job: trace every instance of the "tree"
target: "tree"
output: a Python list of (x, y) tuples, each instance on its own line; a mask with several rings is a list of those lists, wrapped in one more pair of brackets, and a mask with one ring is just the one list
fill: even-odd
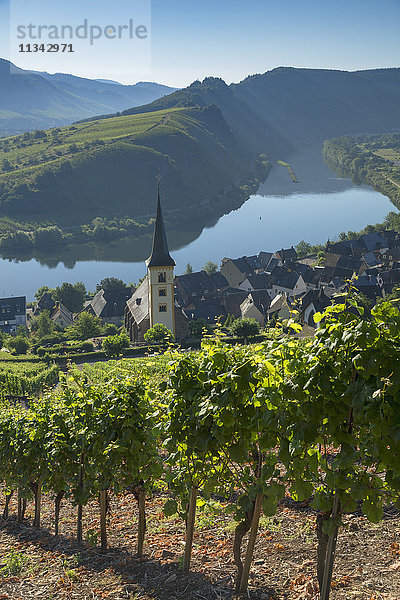
[(193, 273), (193, 269), (190, 263), (188, 262), (186, 266), (186, 269), (184, 274), (189, 274)]
[(215, 263), (211, 261), (207, 261), (203, 267), (203, 270), (209, 275), (213, 274), (213, 273), (217, 272), (218, 268), (218, 265)]
[(44, 228), (39, 228), (34, 232), (33, 237), (33, 242), (36, 247), (44, 247), (57, 246), (63, 243), (64, 240), (62, 230), (55, 226)]
[(35, 320), (31, 328), (36, 331), (36, 337), (39, 339), (52, 334), (55, 328), (55, 324), (51, 318), (49, 313), (47, 310), (43, 310)]
[(86, 288), (82, 282), (78, 282), (75, 284), (64, 282), (63, 284), (55, 289), (55, 299), (61, 302), (70, 312), (75, 313), (80, 312), (83, 308), (85, 298), (86, 294)]
[(194, 319), (188, 322), (188, 332), (191, 338), (202, 338), (205, 332), (208, 333), (211, 329), (210, 325), (203, 319)]
[(130, 344), (129, 338), (126, 333), (123, 333), (119, 335), (110, 336), (106, 337), (103, 341), (102, 347), (106, 355), (110, 357), (113, 356), (117, 356), (121, 354), (124, 348), (128, 348)]
[(296, 250), (299, 257), (303, 257), (311, 253), (312, 251), (312, 245), (309, 243), (303, 240), (301, 240), (296, 246)]
[(254, 336), (258, 334), (260, 330), (260, 325), (255, 319), (249, 318), (241, 318), (236, 320), (232, 323), (231, 328), (232, 334), (238, 337), (243, 337), (246, 342), (249, 337)]
[(7, 346), (10, 350), (14, 350), (17, 355), (24, 354), (26, 354), (27, 350), (29, 346), (29, 343), (26, 338), (21, 336), (16, 336), (18, 337), (10, 337), (7, 341)]
[(41, 300), (40, 299), (44, 294), (49, 293), (53, 296), (55, 291), (54, 289), (50, 288), (46, 285), (43, 285), (36, 291), (34, 295), (37, 300)]
[(100, 317), (94, 316), (87, 312), (85, 310), (79, 314), (75, 320), (73, 325), (66, 329), (67, 334), (74, 338), (85, 340), (94, 337), (100, 336), (102, 332), (102, 323)]
[(163, 324), (157, 323), (144, 334), (144, 338), (148, 343), (152, 343), (173, 342), (173, 335), (171, 331)]
[(108, 336), (113, 336), (118, 335), (118, 328), (115, 324), (111, 323), (108, 323), (104, 325), (104, 333)]
[(104, 291), (113, 290), (125, 290), (128, 286), (122, 281), (124, 280), (114, 277), (109, 277), (102, 279), (96, 286), (96, 291), (100, 291), (102, 288)]

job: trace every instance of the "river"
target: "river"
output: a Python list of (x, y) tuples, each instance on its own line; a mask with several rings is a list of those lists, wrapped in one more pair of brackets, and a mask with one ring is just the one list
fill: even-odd
[[(221, 217), (214, 226), (199, 231), (194, 227), (179, 231), (167, 231), (170, 249), (177, 265), (175, 274), (184, 273), (188, 262), (198, 271), (209, 260), (219, 263), (223, 257), (237, 257), (294, 246), (301, 240), (313, 243), (324, 243), (327, 239), (336, 240), (340, 231), (359, 230), (368, 224), (382, 221), (389, 211), (396, 210), (388, 198), (368, 187), (354, 185), (350, 180), (337, 177), (323, 162), (319, 152), (314, 149), (288, 159), (300, 183), (293, 183), (285, 167), (277, 165), (273, 168), (267, 180), (260, 188), (241, 208)], [(33, 300), (35, 291), (43, 284), (54, 287), (65, 281), (73, 283), (83, 280), (88, 290), (94, 290), (100, 279), (113, 276), (121, 278), (126, 282), (135, 282), (145, 274), (144, 260), (150, 252), (151, 240), (149, 236), (138, 240), (124, 241), (106, 245), (69, 248), (60, 255), (46, 256), (31, 260), (0, 259), (0, 294), (7, 296), (25, 295), (29, 301)]]

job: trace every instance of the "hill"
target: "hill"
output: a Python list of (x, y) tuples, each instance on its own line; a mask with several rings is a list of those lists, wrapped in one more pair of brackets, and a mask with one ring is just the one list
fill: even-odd
[(158, 172), (163, 178), (164, 207), (177, 222), (209, 210), (211, 200), (223, 195), (228, 188), (241, 177), (245, 177), (254, 166), (254, 162), (238, 143), (219, 110), (214, 106), (192, 108), (173, 108), (150, 113), (117, 117), (46, 131), (38, 131), (0, 141), (0, 216), (16, 217), (32, 222), (52, 221), (62, 226), (71, 226), (89, 222), (98, 216), (110, 217), (130, 215), (145, 223), (154, 213), (154, 184)]
[(21, 70), (6, 60), (0, 58), (0, 136), (10, 135), (27, 131), (65, 125), (74, 121), (105, 113), (120, 111), (126, 108), (150, 102), (175, 90), (172, 88), (154, 83), (141, 82), (134, 85), (117, 85), (112, 82), (102, 82), (59, 73), (52, 75), (47, 73)]
[(194, 106), (215, 103), (234, 132), (251, 147), (258, 150), (267, 151), (269, 146), (289, 149), (307, 143), (323, 142), (327, 138), (347, 134), (384, 132), (400, 127), (400, 68), (352, 72), (316, 69), (300, 69), (288, 67), (280, 67), (259, 75), (250, 76), (238, 84), (227, 85), (220, 79), (208, 78), (201, 82), (197, 81), (188, 87), (153, 102), (148, 105), (127, 110), (122, 114), (135, 114), (179, 106)]

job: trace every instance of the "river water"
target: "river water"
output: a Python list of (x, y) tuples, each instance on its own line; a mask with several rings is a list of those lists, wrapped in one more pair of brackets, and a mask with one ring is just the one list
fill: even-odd
[[(214, 226), (200, 230), (187, 228), (183, 231), (167, 231), (170, 249), (177, 265), (175, 274), (184, 273), (188, 261), (198, 271), (209, 260), (219, 263), (223, 257), (237, 257), (294, 246), (301, 240), (313, 243), (325, 243), (327, 239), (336, 240), (340, 231), (359, 230), (369, 224), (380, 222), (389, 211), (396, 210), (388, 198), (368, 187), (354, 185), (350, 180), (337, 177), (323, 162), (318, 149), (305, 152), (301, 155), (291, 157), (289, 161), (300, 183), (293, 183), (285, 167), (277, 165), (273, 168), (268, 179), (252, 197), (240, 208), (220, 218)], [(34, 299), (34, 293), (43, 284), (54, 287), (65, 281), (73, 283), (83, 280), (88, 290), (94, 290), (97, 283), (105, 277), (118, 277), (127, 282), (135, 282), (145, 274), (144, 260), (149, 255), (151, 244), (150, 236), (137, 240), (118, 242), (107, 245), (70, 248), (57, 256), (43, 256), (39, 259), (21, 260), (0, 259), (0, 294), (4, 296), (26, 295), (29, 302)]]

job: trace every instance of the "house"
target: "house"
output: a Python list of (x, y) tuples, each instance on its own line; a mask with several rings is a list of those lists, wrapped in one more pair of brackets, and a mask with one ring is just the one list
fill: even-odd
[(220, 271), (228, 282), (229, 286), (236, 288), (247, 276), (263, 271), (265, 267), (265, 263), (269, 264), (270, 259), (269, 257), (269, 253), (260, 253), (259, 255), (245, 256), (236, 259), (226, 258), (222, 260)]
[(382, 290), (383, 297), (392, 292), (394, 288), (400, 287), (400, 269), (391, 269), (393, 270), (381, 271), (377, 276), (377, 281), (379, 286)]
[(351, 240), (344, 240), (336, 243), (332, 243), (328, 240), (325, 250), (326, 265), (331, 267), (335, 267), (338, 261), (341, 256), (349, 256), (356, 257), (360, 258), (366, 248), (362, 241), (357, 239), (353, 239)]
[(262, 326), (264, 326), (268, 316), (268, 312), (271, 302), (271, 298), (266, 290), (260, 290), (249, 293), (245, 300), (240, 304), (241, 316), (243, 318), (250, 318), (254, 319)]
[(157, 212), (154, 229), (152, 249), (150, 256), (146, 261), (147, 269), (147, 275), (133, 295), (126, 303), (124, 317), (124, 324), (132, 341), (144, 342), (144, 335), (148, 329), (159, 323), (164, 325), (172, 332), (174, 339), (181, 339), (187, 336), (187, 319), (175, 299), (174, 290), (174, 272), (175, 262), (169, 253), (160, 199), (160, 191), (158, 186)]
[(249, 292), (256, 290), (264, 290), (271, 289), (272, 286), (271, 281), (271, 275), (264, 273), (253, 275), (249, 275), (239, 286), (238, 284), (238, 289)]
[(307, 288), (302, 275), (300, 275), (295, 271), (287, 269), (284, 267), (276, 267), (271, 274), (271, 290), (270, 295), (273, 297), (279, 294), (287, 294), (288, 297), (292, 298), (306, 292)]
[(51, 318), (54, 322), (59, 328), (64, 329), (72, 325), (73, 323), (73, 316), (71, 312), (60, 302), (56, 302), (55, 307), (51, 313)]
[(0, 330), (2, 333), (15, 334), (19, 326), (26, 326), (26, 299), (25, 295), (20, 297), (0, 298)]
[(175, 277), (174, 282), (176, 292), (179, 297), (182, 304), (185, 305), (189, 303), (194, 299), (217, 295), (222, 291), (228, 288), (229, 285), (225, 277), (219, 272), (208, 274), (202, 270), (203, 271), (177, 276)]
[(123, 320), (126, 303), (132, 294), (131, 288), (117, 288), (115, 289), (99, 290), (91, 300), (85, 304), (84, 311), (89, 312), (93, 315), (101, 318), (103, 323), (111, 323), (120, 326)]
[(276, 252), (275, 253), (275, 257), (279, 260), (284, 264), (288, 261), (292, 261), (297, 259), (297, 252), (294, 248), (293, 245), (291, 248), (287, 249), (282, 249)]
[(271, 304), (267, 312), (268, 317), (268, 321), (276, 321), (279, 319), (286, 319), (290, 318), (295, 307), (291, 298), (285, 293), (282, 293), (275, 296), (275, 297), (271, 302)]
[(305, 295), (300, 298), (298, 307), (300, 320), (304, 323), (312, 327), (315, 327), (314, 316), (317, 312), (322, 312), (332, 303), (330, 297), (326, 295), (324, 289), (317, 290), (309, 290)]

